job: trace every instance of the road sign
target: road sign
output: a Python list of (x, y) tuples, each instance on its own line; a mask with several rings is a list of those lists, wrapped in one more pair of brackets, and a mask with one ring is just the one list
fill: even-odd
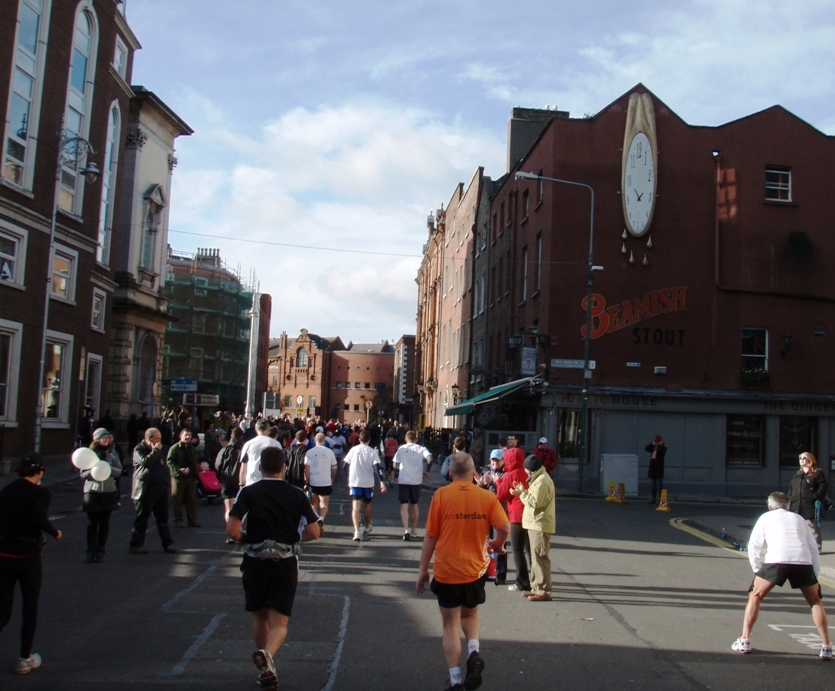
[(302, 406), (304, 399), (302, 395), (298, 395), (296, 399), (296, 402), (298, 407), (302, 407)]
[[(585, 369), (585, 360), (569, 359), (551, 359), (551, 368)], [(590, 359), (589, 364), (589, 369), (596, 369), (596, 361)]]
[(365, 408), (369, 410), (373, 408), (373, 401), (369, 400), (366, 400), (365, 403)]
[(190, 393), (183, 393), (183, 405), (208, 406), (214, 407), (219, 405), (219, 396), (217, 395)]
[(196, 392), (198, 389), (198, 384), (197, 380), (172, 379), (170, 384), (171, 392)]

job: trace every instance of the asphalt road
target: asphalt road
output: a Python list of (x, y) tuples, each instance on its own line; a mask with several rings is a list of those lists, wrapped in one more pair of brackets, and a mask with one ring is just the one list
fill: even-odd
[[(753, 653), (744, 657), (729, 650), (738, 635), (751, 572), (744, 555), (717, 547), (671, 525), (671, 519), (716, 514), (755, 518), (761, 511), (756, 506), (677, 505), (666, 515), (637, 500), (620, 507), (597, 499), (558, 499), (558, 533), (551, 539), (555, 601), (533, 604), (503, 587), (490, 586), (482, 614), (481, 650), (486, 662), (484, 689), (751, 689), (793, 687), (801, 678), (805, 688), (824, 688), (835, 676), (835, 664), (817, 660), (818, 640), (803, 598), (787, 589), (768, 597), (752, 639)], [(48, 544), (36, 649), (45, 659), (42, 668), (22, 678), (12, 674), (18, 647), (19, 599), (13, 620), (0, 635), (0, 688), (74, 691), (106, 689), (254, 689), (257, 671), (251, 661), (250, 616), (244, 612), (237, 553), (225, 544), (221, 506), (199, 507), (200, 528), (175, 529), (176, 555), (164, 554), (152, 526), (146, 544), (152, 553), (141, 556), (127, 553), (133, 509), (126, 496), (113, 518), (105, 563), (85, 565), (85, 516), (80, 512), (81, 484), (74, 482), (53, 487), (52, 515), (66, 538)], [(341, 485), (334, 496), (326, 537), (303, 548), (301, 578), (288, 641), (276, 660), (282, 690), (443, 689), (447, 674), (440, 643), (440, 617), (432, 595), (416, 596), (414, 586), (421, 543), (402, 541), (396, 492), (375, 498), (375, 529), (368, 542), (353, 543), (347, 494)], [(422, 524), (431, 494), (424, 491), (420, 509)]]

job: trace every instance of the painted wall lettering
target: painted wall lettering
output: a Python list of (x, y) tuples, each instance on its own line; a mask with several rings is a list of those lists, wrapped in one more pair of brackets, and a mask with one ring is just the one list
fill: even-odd
[[(597, 339), (608, 333), (618, 331), (634, 325), (648, 319), (669, 313), (686, 311), (686, 287), (670, 287), (656, 290), (623, 302), (607, 307), (605, 298), (596, 292), (591, 295), (591, 339)], [(632, 338), (644, 338), (648, 340), (636, 340), (635, 342), (655, 343), (659, 344), (666, 343), (669, 337), (675, 342), (683, 343), (683, 330), (671, 331), (671, 337), (659, 329), (661, 336), (656, 336), (655, 332), (648, 329), (634, 329)], [(587, 308), (587, 298), (583, 298), (581, 304), (584, 314)], [(586, 329), (584, 324), (580, 330), (581, 336), (585, 339)], [(647, 332), (642, 335), (636, 335), (636, 332)], [(656, 338), (662, 339), (656, 342)]]

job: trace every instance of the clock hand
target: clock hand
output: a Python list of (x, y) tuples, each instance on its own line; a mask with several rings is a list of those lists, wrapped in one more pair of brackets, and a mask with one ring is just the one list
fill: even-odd
[(635, 191), (637, 199), (638, 202), (640, 202), (642, 198), (643, 194), (638, 195), (637, 190), (632, 190)]

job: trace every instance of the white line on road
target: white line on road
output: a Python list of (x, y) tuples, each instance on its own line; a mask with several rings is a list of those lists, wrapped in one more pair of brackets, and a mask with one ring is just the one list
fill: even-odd
[(336, 681), (337, 674), (348, 626), (350, 605), (350, 597), (343, 594), (344, 601), (343, 612), (337, 639), (338, 640), (333, 659), (328, 669), (328, 680), (325, 685), (321, 688), (321, 691), (331, 691)]
[(208, 625), (183, 656), (181, 660), (172, 670), (171, 675), (175, 676), (183, 674), (188, 663), (196, 654), (202, 645), (207, 641), (217, 628), (222, 618), (226, 616), (225, 613), (219, 613), (214, 616)]
[(207, 578), (218, 566), (219, 563), (214, 563), (202, 574), (196, 578), (192, 582), (188, 587), (178, 593), (170, 600), (160, 607), (160, 612), (169, 612), (177, 602), (188, 594)]
[[(817, 630), (816, 626), (812, 625), (797, 625), (769, 624), (769, 627), (778, 632), (782, 632), (786, 629), (804, 629), (807, 633), (792, 633), (785, 631), (793, 639), (802, 645), (814, 650), (818, 650), (821, 646), (823, 642)], [(834, 628), (830, 626), (829, 629)]]

